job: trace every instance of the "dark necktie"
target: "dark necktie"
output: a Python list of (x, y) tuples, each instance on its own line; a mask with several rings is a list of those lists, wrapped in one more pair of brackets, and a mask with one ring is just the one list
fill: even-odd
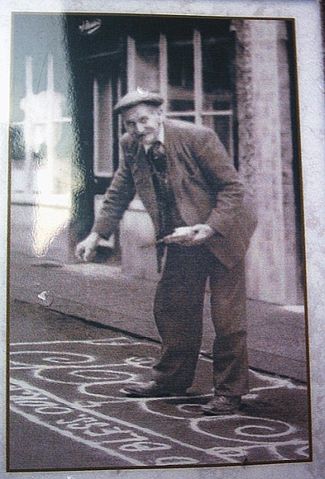
[[(164, 145), (160, 142), (155, 142), (150, 148), (147, 153), (147, 158), (151, 168), (152, 178), (156, 197), (159, 216), (159, 231), (157, 237), (158, 240), (169, 234), (171, 234), (174, 228), (173, 225), (172, 211), (173, 205), (173, 193), (169, 184), (167, 163), (167, 159)], [(159, 273), (161, 269), (161, 262), (164, 252), (164, 244), (160, 242), (157, 246), (158, 269)]]

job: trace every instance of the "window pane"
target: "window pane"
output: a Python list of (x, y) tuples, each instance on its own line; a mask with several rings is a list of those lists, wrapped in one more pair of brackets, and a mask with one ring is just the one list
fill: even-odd
[(152, 91), (159, 91), (159, 30), (149, 23), (144, 24), (143, 19), (140, 19), (132, 26), (133, 30), (133, 37), (135, 41), (135, 75), (134, 82), (135, 86)]
[[(194, 109), (194, 100), (176, 99), (172, 100), (169, 100), (169, 110), (172, 111), (193, 111)], [(178, 96), (178, 92), (174, 91), (172, 91), (172, 95)]]
[(232, 117), (230, 116), (223, 116), (207, 115), (202, 117), (203, 123), (205, 126), (209, 127), (215, 131), (219, 137), (221, 141), (227, 150), (230, 155), (232, 151), (232, 137), (231, 139), (232, 133), (231, 127)]
[(203, 94), (203, 111), (227, 111), (232, 110), (232, 96), (230, 92), (216, 92), (212, 94)]
[(148, 44), (142, 43), (136, 45), (136, 52), (137, 56), (136, 61), (136, 86), (152, 91), (159, 91), (159, 48), (158, 43), (152, 44)]
[(112, 108), (113, 108), (112, 89), (110, 80), (103, 76), (99, 76), (94, 83), (94, 172), (96, 176), (109, 176), (113, 174), (113, 157)]
[(231, 61), (231, 44), (229, 40), (225, 38), (217, 38), (208, 33), (202, 33), (202, 61), (203, 83), (203, 110), (223, 110), (231, 108), (231, 79), (230, 75)]
[(189, 111), (194, 110), (194, 73), (193, 44), (192, 37), (188, 38), (180, 33), (176, 32), (167, 34), (168, 50), (168, 103), (170, 111)]

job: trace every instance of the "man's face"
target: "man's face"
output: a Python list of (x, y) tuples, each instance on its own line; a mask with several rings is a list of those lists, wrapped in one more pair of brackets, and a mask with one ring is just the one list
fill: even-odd
[(135, 137), (144, 144), (149, 145), (158, 139), (158, 136), (162, 119), (162, 112), (161, 107), (159, 107), (143, 103), (130, 108), (122, 113), (122, 119), (128, 133)]

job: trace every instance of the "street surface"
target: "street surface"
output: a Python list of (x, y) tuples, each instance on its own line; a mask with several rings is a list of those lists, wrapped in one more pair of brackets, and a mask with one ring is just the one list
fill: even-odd
[(122, 392), (126, 384), (137, 382), (148, 375), (151, 366), (159, 354), (159, 344), (49, 310), (40, 305), (13, 301), (10, 313), (10, 351), (11, 359), (9, 437), (9, 471), (37, 470), (110, 469), (148, 466), (153, 467), (176, 465), (220, 465), (309, 460), (307, 395), (306, 386), (291, 380), (251, 371), (250, 375), (251, 387), (250, 394), (244, 397), (244, 404), (239, 414), (215, 417), (202, 415), (199, 406), (207, 401), (211, 394), (211, 360), (200, 357), (195, 382), (188, 396), (166, 398), (142, 399), (125, 397)]

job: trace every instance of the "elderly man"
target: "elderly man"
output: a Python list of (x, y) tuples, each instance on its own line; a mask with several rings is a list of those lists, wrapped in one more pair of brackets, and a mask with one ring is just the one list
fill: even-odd
[(111, 185), (105, 195), (100, 214), (95, 223), (89, 236), (77, 246), (77, 256), (86, 261), (91, 259), (101, 237), (107, 238), (113, 233), (134, 195), (138, 194), (152, 219), (156, 234), (158, 269), (161, 268), (163, 254), (167, 255), (162, 275), (157, 287), (154, 306), (155, 322), (162, 341), (161, 357), (154, 367), (149, 381), (135, 384), (123, 390), (126, 394), (137, 397), (155, 397), (185, 394), (193, 382), (202, 336), (202, 312), (207, 279), (209, 278), (211, 297), (211, 315), (216, 334), (213, 347), (213, 372), (214, 394), (211, 400), (201, 408), (205, 414), (231, 414), (239, 409), (242, 395), (248, 392), (248, 374), (246, 334), (244, 255), (255, 226), (255, 217), (245, 198), (243, 185), (224, 148), (213, 130), (186, 122), (164, 119), (161, 105), (164, 101), (158, 94), (139, 90), (126, 94), (114, 108), (121, 114), (126, 131), (121, 140), (123, 157)]

